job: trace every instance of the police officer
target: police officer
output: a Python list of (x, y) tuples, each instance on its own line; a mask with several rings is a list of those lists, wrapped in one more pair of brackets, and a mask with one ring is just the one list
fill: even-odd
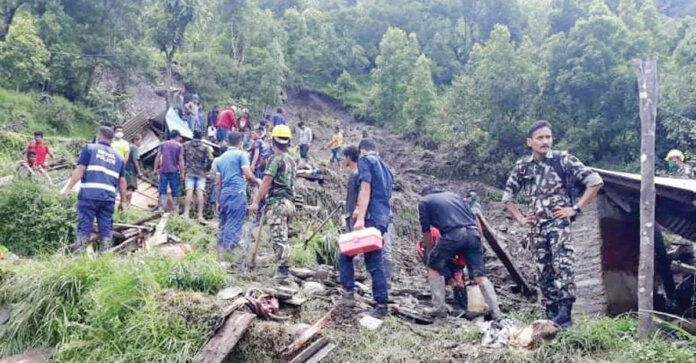
[[(547, 317), (562, 326), (567, 326), (571, 324), (572, 305), (575, 299), (574, 267), (575, 263), (571, 229), (571, 219), (581, 213), (583, 209), (593, 201), (603, 184), (601, 177), (568, 152), (552, 151), (552, 129), (550, 123), (541, 119), (532, 124), (528, 131), (526, 142), (531, 149), (532, 155), (518, 161), (507, 180), (503, 201), (511, 215), (520, 225), (531, 228), (531, 242)], [(523, 215), (514, 198), (522, 190), (530, 200), (530, 210)], [(572, 201), (572, 189), (577, 181), (587, 188), (577, 201)]]
[(124, 208), (126, 201), (125, 161), (110, 145), (113, 138), (113, 132), (111, 128), (101, 127), (98, 133), (96, 143), (89, 144), (83, 148), (77, 162), (78, 166), (73, 173), (71, 178), (61, 194), (63, 200), (67, 199), (70, 192), (77, 182), (81, 181), (80, 190), (78, 196), (77, 210), (78, 214), (77, 239), (81, 249), (85, 248), (92, 232), (93, 221), (96, 217), (101, 242), (99, 250), (102, 252), (108, 250), (113, 245), (113, 216), (117, 187), (120, 192), (120, 207)]

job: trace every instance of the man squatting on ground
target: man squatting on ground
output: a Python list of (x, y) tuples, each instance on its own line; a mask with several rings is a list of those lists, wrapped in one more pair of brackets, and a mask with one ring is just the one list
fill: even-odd
[(247, 181), (256, 185), (262, 182), (254, 176), (250, 168), (248, 154), (241, 148), (243, 139), (242, 134), (236, 131), (231, 131), (228, 136), (230, 147), (217, 159), (215, 163), (217, 207), (220, 218), (220, 226), (218, 248), (218, 252), (222, 253), (231, 251), (237, 246), (241, 238), (242, 227), (247, 210), (246, 197)]
[[(603, 184), (602, 178), (570, 153), (552, 151), (552, 126), (546, 121), (541, 120), (532, 124), (528, 131), (526, 142), (532, 153), (529, 157), (519, 160), (507, 180), (503, 201), (511, 215), (520, 225), (531, 228), (531, 245), (537, 268), (539, 283), (543, 296), (542, 303), (546, 306), (546, 317), (563, 326), (571, 325), (572, 304), (575, 300), (575, 283), (574, 279), (575, 261), (571, 230), (571, 219), (581, 213), (583, 209), (593, 201)], [(524, 215), (515, 202), (515, 197), (522, 189), (530, 200), (530, 210)], [(576, 180), (586, 185), (586, 191), (574, 205), (571, 196), (572, 188)]]
[(289, 284), (289, 261), (290, 248), (288, 240), (288, 226), (295, 212), (294, 201), (294, 186), (296, 174), (296, 164), (288, 152), (292, 136), (290, 128), (283, 124), (274, 127), (271, 136), (274, 154), (266, 169), (260, 186), (249, 209), (249, 214), (253, 216), (258, 212), (260, 202), (268, 195), (266, 206), (267, 217), (269, 221), (274, 249), (278, 266), (275, 278), (279, 284)]
[[(425, 251), (428, 269), (428, 279), (431, 287), (433, 307), (432, 316), (443, 318), (448, 315), (448, 310), (445, 300), (445, 284), (454, 278), (449, 265), (456, 255), (461, 255), (465, 257), (468, 266), (473, 273), (475, 283), (479, 286), (484, 299), (494, 320), (499, 320), (502, 316), (493, 285), (486, 277), (482, 248), (480, 238), (481, 234), (480, 227), (474, 215), (468, 206), (459, 195), (445, 191), (434, 186), (428, 186), (423, 189), (418, 206), (420, 224), (423, 234), (423, 244)], [(431, 232), (431, 227), (437, 228), (441, 234), (439, 242), (435, 247)]]
[[(358, 180), (360, 186), (356, 206), (352, 216), (354, 222), (352, 230), (359, 230), (368, 227), (375, 227), (384, 235), (387, 231), (391, 218), (390, 201), (394, 180), (392, 172), (380, 157), (375, 144), (371, 139), (362, 139), (359, 146), (360, 157), (358, 161)], [(388, 288), (382, 249), (364, 254), (366, 267), (372, 278), (372, 285), (373, 295), (377, 304), (371, 315), (375, 317), (383, 317), (388, 314)], [(354, 256), (339, 254), (340, 281), (344, 291), (341, 300), (341, 306), (353, 306), (355, 282), (353, 260)]]
[(108, 127), (100, 127), (96, 143), (89, 144), (83, 147), (77, 162), (78, 166), (73, 173), (68, 183), (61, 193), (62, 200), (66, 199), (77, 182), (81, 181), (77, 205), (78, 218), (77, 231), (77, 240), (82, 250), (86, 247), (92, 232), (94, 219), (96, 218), (101, 241), (99, 251), (103, 252), (111, 248), (113, 244), (113, 217), (117, 186), (121, 195), (120, 207), (124, 208), (126, 200), (125, 162), (110, 145), (113, 137), (113, 130)]

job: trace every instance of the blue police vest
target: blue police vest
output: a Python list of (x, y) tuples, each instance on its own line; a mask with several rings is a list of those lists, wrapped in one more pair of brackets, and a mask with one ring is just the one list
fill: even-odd
[(108, 201), (115, 201), (117, 188), (120, 176), (123, 172), (124, 168), (124, 160), (109, 145), (101, 142), (90, 144), (85, 146), (89, 158), (84, 175), (81, 180), (81, 184), (78, 199), (84, 199)]

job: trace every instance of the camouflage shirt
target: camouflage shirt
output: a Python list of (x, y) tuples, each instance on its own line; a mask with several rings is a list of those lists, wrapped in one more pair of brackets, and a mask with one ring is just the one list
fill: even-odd
[(268, 195), (267, 204), (272, 205), (277, 203), (285, 199), (293, 201), (294, 195), (294, 187), (296, 172), (296, 165), (294, 161), (288, 153), (281, 153), (272, 157), (266, 169), (264, 174), (273, 177), (273, 181)]
[(696, 179), (696, 170), (690, 165), (684, 162), (677, 161), (676, 169), (672, 172), (667, 172), (666, 175), (668, 177), (684, 179)]
[(199, 140), (194, 139), (184, 144), (184, 157), (186, 172), (187, 175), (194, 176), (198, 176), (202, 177), (206, 175), (208, 168), (208, 163), (212, 161), (213, 157), (211, 148), (203, 143)]
[[(535, 213), (538, 223), (552, 219), (552, 210), (556, 207), (566, 207), (571, 206), (571, 201), (562, 178), (556, 171), (552, 163), (554, 152), (549, 151), (543, 161), (537, 161), (531, 156), (518, 160), (507, 181), (503, 198), (503, 202), (515, 201), (515, 197), (519, 191), (524, 191), (524, 197), (529, 198), (530, 206)], [(566, 152), (560, 152), (560, 165), (565, 172), (588, 187), (602, 185), (603, 181), (599, 175), (586, 166), (574, 156)]]

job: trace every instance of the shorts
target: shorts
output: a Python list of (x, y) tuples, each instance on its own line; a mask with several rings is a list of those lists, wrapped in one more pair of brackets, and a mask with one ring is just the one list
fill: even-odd
[(432, 250), (428, 256), (427, 265), (441, 274), (448, 280), (452, 278), (451, 262), (453, 261), (456, 255), (463, 255), (474, 277), (484, 277), (486, 274), (481, 243), (476, 229), (461, 228), (449, 232), (441, 236), (439, 244)]
[(125, 176), (127, 184), (127, 190), (133, 191), (137, 190), (138, 182), (138, 176), (134, 174), (126, 174)]
[(206, 178), (202, 176), (188, 176), (188, 174), (185, 178), (185, 190), (205, 190), (206, 188)]

